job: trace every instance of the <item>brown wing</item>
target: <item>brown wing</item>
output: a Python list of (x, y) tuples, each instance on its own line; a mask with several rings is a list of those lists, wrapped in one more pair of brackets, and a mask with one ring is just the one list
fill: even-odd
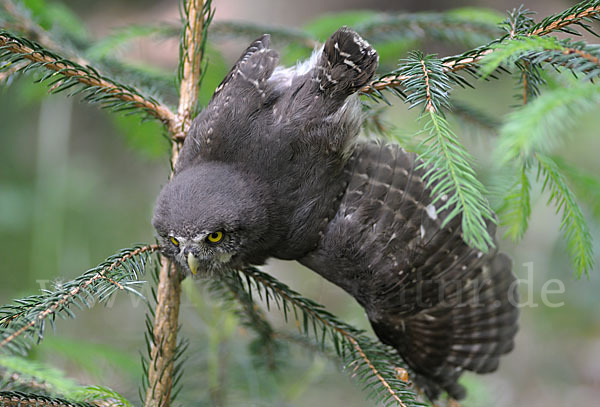
[[(277, 52), (269, 48), (270, 44), (270, 34), (264, 34), (249, 45), (220, 84), (216, 89), (213, 96), (213, 100), (221, 96), (225, 97), (229, 94), (234, 93), (244, 93), (245, 90), (252, 92), (264, 93), (262, 89), (277, 65), (279, 57)], [(235, 88), (242, 85), (242, 89)]]
[(193, 122), (177, 163), (176, 171), (180, 171), (192, 165), (202, 155), (204, 159), (228, 161), (224, 157), (236, 160), (231, 150), (239, 147), (231, 139), (231, 134), (245, 134), (249, 126), (254, 123), (257, 112), (264, 111), (263, 106), (272, 102), (273, 97), (272, 86), (267, 82), (277, 65), (279, 57), (277, 52), (269, 48), (270, 36), (265, 34), (250, 44), (215, 91), (209, 104), (204, 108)]
[[(464, 389), (456, 383), (464, 369), (482, 373), (497, 369), (499, 357), (512, 349), (514, 336), (517, 330), (516, 286), (510, 259), (505, 255), (494, 250), (486, 254), (466, 245), (461, 237), (460, 216), (454, 219), (442, 229), (442, 222), (453, 208), (441, 209), (446, 200), (444, 196), (434, 204), (431, 189), (426, 187), (423, 177), (426, 168), (418, 168), (421, 162), (413, 155), (396, 146), (375, 143), (359, 144), (346, 169), (348, 188), (337, 213), (328, 226), (318, 248), (300, 261), (350, 293), (365, 309), (375, 332), (384, 343), (394, 346), (417, 374), (414, 378), (433, 400), (442, 388), (456, 399), (464, 397)], [(490, 233), (495, 234), (495, 226), (489, 225)]]

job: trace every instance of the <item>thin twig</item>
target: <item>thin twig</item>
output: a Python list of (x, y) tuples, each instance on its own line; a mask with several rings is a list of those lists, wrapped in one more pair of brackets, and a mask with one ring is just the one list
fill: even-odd
[(403, 82), (411, 77), (407, 75), (390, 75), (375, 80), (364, 86), (358, 91), (368, 94), (388, 88), (394, 87), (396, 88), (401, 86)]
[(1, 376), (5, 376), (4, 383), (9, 385), (5, 388), (17, 388), (21, 389), (26, 388), (30, 391), (34, 391), (46, 393), (50, 393), (52, 389), (50, 385), (44, 381), (38, 381), (38, 379), (33, 377), (23, 377), (20, 373), (10, 372), (6, 372)]
[(103, 276), (102, 278), (108, 281), (114, 285), (120, 290), (125, 290), (125, 287), (121, 284), (113, 279), (107, 276)]
[[(572, 14), (556, 21), (545, 27), (541, 27), (527, 34), (529, 36), (543, 36), (572, 24), (576, 23), (588, 17), (595, 15), (600, 14), (600, 6), (594, 6), (577, 13)], [(397, 88), (401, 86), (403, 81), (411, 78), (405, 75), (391, 75), (371, 82), (360, 89), (360, 92), (370, 94), (388, 88)], [(475, 56), (462, 58), (457, 60), (450, 60), (443, 63), (443, 68), (445, 73), (456, 72), (466, 68), (470, 68), (477, 64), (486, 56), (494, 52), (494, 49), (488, 49), (479, 53)]]
[[(146, 392), (145, 407), (170, 407), (173, 382), (174, 359), (177, 348), (178, 319), (181, 296), (181, 283), (182, 277), (174, 265), (167, 259), (163, 258), (163, 265), (160, 271), (157, 293), (157, 302), (154, 319), (153, 338), (148, 371), (148, 387)], [(203, 33), (206, 25), (204, 10), (205, 5), (203, 0), (187, 0), (185, 5), (186, 9), (186, 19), (184, 31), (183, 46), (184, 51), (181, 57), (181, 74), (180, 97), (178, 113), (174, 120), (174, 125), (169, 128), (170, 137), (174, 140), (171, 157), (173, 168), (177, 161), (182, 143), (191, 125), (196, 106), (201, 72)]]
[(435, 112), (436, 110), (431, 97), (431, 92), (429, 80), (429, 73), (424, 60), (421, 60), (421, 66), (422, 66), (425, 83), (426, 91), (426, 98), (427, 102), (425, 106), (425, 110), (429, 112)]
[[(570, 47), (566, 47), (560, 52), (564, 55), (575, 55), (592, 63), (598, 67), (600, 67), (600, 58), (599, 58), (591, 53), (581, 49)], [(553, 58), (548, 58), (543, 61), (549, 63), (556, 66), (560, 66), (564, 67), (568, 69), (572, 69), (572, 65), (573, 59), (569, 59), (568, 61), (561, 61), (557, 62), (553, 61)], [(527, 82), (527, 78), (524, 71), (523, 75), (524, 85), (524, 92), (529, 90), (529, 86)], [(587, 73), (598, 68), (588, 67), (580, 72)], [(527, 102), (527, 98), (524, 94), (524, 104), (528, 103)], [(555, 51), (555, 49), (544, 49), (544, 51)]]
[(485, 56), (494, 52), (494, 49), (488, 49), (479, 53), (475, 56), (471, 57), (466, 57), (458, 60), (454, 60), (448, 61), (443, 63), (445, 73), (454, 72), (467, 68), (471, 67), (481, 61)]
[(26, 394), (18, 392), (1, 391), (0, 394), (0, 406), (5, 407), (46, 407), (44, 406), (53, 407), (94, 407), (94, 404), (84, 403), (74, 403), (63, 399), (37, 395)]
[[(47, 32), (37, 24), (21, 12), (12, 0), (2, 0), (2, 6), (6, 11), (15, 21), (14, 27), (7, 26), (3, 28), (15, 28), (16, 30), (25, 34), (45, 47), (55, 51), (63, 52), (62, 47), (49, 37)], [(88, 65), (89, 63), (79, 56), (75, 56), (75, 62), (81, 65)]]
[(184, 33), (183, 42), (183, 52), (181, 64), (181, 70), (182, 78), (180, 86), (180, 97), (177, 117), (175, 131), (171, 136), (176, 140), (182, 141), (190, 128), (194, 113), (196, 108), (201, 74), (201, 64), (203, 56), (203, 49), (202, 45), (205, 20), (203, 12), (204, 4), (204, 0), (189, 0), (187, 11), (187, 22)]
[(145, 407), (166, 407), (170, 405), (173, 382), (174, 357), (177, 349), (178, 318), (179, 312), (181, 288), (181, 275), (170, 260), (164, 259), (160, 272), (157, 293), (157, 304), (154, 312), (155, 314), (148, 372), (148, 385), (145, 402)]
[(568, 55), (575, 54), (593, 63), (598, 66), (600, 66), (600, 58), (597, 57), (588, 52), (586, 52), (580, 49), (574, 48), (566, 48), (563, 52), (563, 54)]
[(73, 79), (85, 85), (95, 87), (101, 92), (126, 102), (130, 102), (162, 121), (170, 128), (174, 125), (175, 117), (169, 108), (155, 101), (152, 101), (114, 83), (99, 75), (91, 75), (76, 65), (70, 65), (52, 56), (40, 52), (24, 44), (18, 42), (6, 34), (0, 34), (0, 46), (14, 54), (18, 54), (29, 61), (43, 65), (44, 68), (58, 73), (68, 79)]
[(536, 35), (540, 36), (545, 35), (553, 31), (559, 30), (567, 26), (578, 22), (586, 18), (600, 13), (600, 6), (593, 6), (581, 11), (581, 12), (572, 14), (565, 17), (557, 20), (545, 27), (541, 27), (535, 30), (527, 35)]
[(44, 320), (49, 316), (54, 314), (72, 301), (77, 295), (86, 290), (88, 286), (100, 279), (104, 279), (107, 273), (121, 266), (124, 262), (140, 254), (147, 252), (153, 252), (159, 249), (158, 245), (154, 244), (138, 248), (117, 259), (112, 263), (95, 274), (87, 280), (72, 289), (59, 300), (51, 306), (43, 311), (34, 319), (4, 339), (0, 344), (0, 349), (16, 339), (38, 323)]
[[(412, 75), (403, 75), (400, 74), (396, 75), (390, 75), (377, 79), (362, 87), (359, 91), (366, 94), (371, 94), (376, 91), (380, 91), (387, 88), (399, 88), (402, 84), (402, 82), (412, 78)], [(457, 60), (451, 60), (443, 63), (443, 72), (446, 73), (455, 72), (467, 68), (469, 68), (478, 63), (485, 56), (493, 52), (493, 49), (488, 49), (473, 57), (467, 57)]]
[(379, 372), (377, 368), (373, 365), (371, 361), (368, 357), (364, 352), (358, 342), (350, 334), (343, 330), (336, 329), (349, 340), (357, 352), (370, 369), (380, 382), (397, 402), (400, 407), (406, 407), (406, 406), (399, 397), (382, 375)]

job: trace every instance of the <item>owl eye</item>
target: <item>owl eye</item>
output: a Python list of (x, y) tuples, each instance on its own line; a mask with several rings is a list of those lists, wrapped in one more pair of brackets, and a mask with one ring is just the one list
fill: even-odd
[(179, 246), (179, 242), (175, 237), (171, 236), (170, 235), (170, 240), (174, 246), (178, 247)]
[(219, 232), (214, 232), (209, 234), (207, 237), (207, 241), (210, 243), (218, 243), (222, 241), (224, 235), (223, 232), (217, 231)]

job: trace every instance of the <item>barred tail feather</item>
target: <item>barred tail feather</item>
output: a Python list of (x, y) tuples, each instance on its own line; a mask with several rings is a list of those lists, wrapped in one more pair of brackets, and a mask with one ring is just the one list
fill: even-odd
[[(501, 252), (486, 258), (486, 262), (476, 269), (476, 276), (462, 280), (459, 284), (454, 284), (455, 290), (445, 293), (439, 304), (407, 317), (401, 317), (396, 314), (389, 314), (371, 322), (375, 332), (382, 341), (397, 348), (403, 357), (416, 373), (415, 382), (424, 389), (428, 397), (433, 400), (438, 397), (441, 390), (447, 391), (452, 398), (459, 399), (465, 397), (465, 391), (457, 382), (463, 371), (467, 370), (479, 373), (488, 373), (497, 370), (501, 356), (511, 351), (514, 345), (514, 337), (518, 329), (517, 322), (518, 316), (516, 286), (516, 278), (512, 272), (510, 259)], [(427, 303), (427, 297), (418, 300)]]

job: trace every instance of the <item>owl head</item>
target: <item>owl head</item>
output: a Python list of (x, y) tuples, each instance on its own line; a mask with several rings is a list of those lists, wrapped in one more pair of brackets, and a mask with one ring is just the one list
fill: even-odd
[(278, 238), (269, 226), (272, 222), (271, 200), (259, 183), (251, 174), (240, 171), (227, 164), (213, 162), (198, 164), (176, 174), (162, 190), (156, 202), (152, 222), (161, 240), (163, 254), (177, 262), (186, 273), (196, 274), (205, 272), (212, 273), (249, 264), (262, 264), (267, 256), (260, 258), (269, 246)]

